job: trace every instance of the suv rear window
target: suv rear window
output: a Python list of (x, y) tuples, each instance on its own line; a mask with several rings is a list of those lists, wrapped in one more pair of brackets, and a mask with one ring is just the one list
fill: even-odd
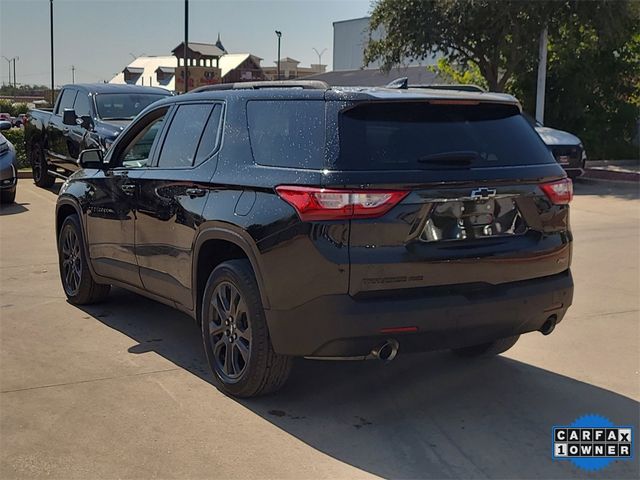
[(247, 118), (250, 141), (254, 159), (260, 165), (298, 168), (321, 169), (324, 165), (325, 119), (324, 101), (309, 101), (287, 100), (270, 101), (256, 100), (247, 102)]
[(340, 152), (336, 167), (344, 169), (363, 170), (386, 170), (471, 168), (553, 163), (553, 159), (541, 140), (515, 106), (483, 104), (466, 105), (434, 104), (423, 102), (397, 103), (380, 102), (359, 105), (342, 112), (339, 121)]

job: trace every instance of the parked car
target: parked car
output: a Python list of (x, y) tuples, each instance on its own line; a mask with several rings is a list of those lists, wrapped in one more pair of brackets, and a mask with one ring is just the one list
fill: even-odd
[(12, 124), (12, 118), (10, 114), (8, 113), (0, 113), (0, 121), (6, 121)]
[(145, 109), (117, 138), (105, 155), (101, 149), (84, 150), (79, 157), (83, 170), (70, 177), (59, 192), (55, 218), (62, 286), (70, 303), (81, 305), (103, 300), (114, 284), (185, 311), (201, 325), (204, 347), (216, 387), (228, 394), (245, 398), (277, 390), (286, 382), (293, 357), (378, 359), (391, 360), (401, 352), (448, 349), (470, 357), (500, 354), (514, 345), (521, 334), (538, 331), (548, 335), (563, 318), (572, 301), (573, 283), (570, 268), (572, 243), (568, 216), (573, 184), (521, 113), (520, 104), (510, 95), (421, 89), (331, 88), (321, 81), (245, 83), (205, 87), (192, 93), (162, 100)]
[(526, 117), (533, 126), (553, 155), (556, 160), (565, 170), (570, 178), (574, 179), (580, 176), (584, 173), (587, 157), (585, 149), (580, 139), (576, 136), (568, 132), (544, 126), (543, 124), (526, 114)]
[(128, 85), (100, 84), (75, 84), (63, 87), (52, 111), (31, 110), (25, 132), (25, 143), (28, 157), (33, 169), (33, 177), (36, 185), (43, 187), (51, 186), (57, 177), (65, 178), (79, 168), (77, 162), (80, 151), (90, 148), (100, 148), (107, 149), (122, 130), (136, 115), (151, 103), (171, 95), (166, 89)]
[[(0, 203), (5, 204), (14, 203), (16, 194), (17, 184), (17, 160), (15, 147), (0, 133)], [(0, 121), (0, 130), (7, 130), (11, 128), (10, 122), (6, 121)]]

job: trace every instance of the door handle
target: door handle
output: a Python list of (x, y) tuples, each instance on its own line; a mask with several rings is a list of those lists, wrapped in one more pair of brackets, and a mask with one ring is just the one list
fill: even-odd
[(135, 191), (136, 190), (136, 186), (133, 184), (124, 184), (120, 187), (123, 192), (128, 195), (132, 195)]
[(206, 192), (206, 190), (201, 188), (187, 188), (184, 192), (192, 198), (205, 196)]

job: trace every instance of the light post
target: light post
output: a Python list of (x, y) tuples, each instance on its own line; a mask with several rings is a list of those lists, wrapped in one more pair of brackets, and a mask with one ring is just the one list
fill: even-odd
[(281, 80), (280, 62), (280, 58), (281, 40), (282, 32), (277, 30), (276, 29), (275, 33), (277, 36), (277, 40), (278, 44), (277, 49), (277, 80)]
[(19, 60), (19, 57), (17, 56), (13, 58), (13, 85), (15, 89), (17, 87), (16, 76), (16, 61)]
[(8, 62), (8, 70), (9, 68), (8, 75), (8, 84), (11, 88), (11, 63), (13, 59), (10, 59), (5, 56), (2, 57)]
[(184, 93), (188, 92), (189, 73), (188, 66), (188, 58), (187, 60), (188, 52), (188, 0), (185, 0), (185, 19), (184, 17), (185, 25), (184, 34), (185, 34), (183, 55), (184, 69), (184, 79), (185, 83), (184, 88)]
[(314, 46), (313, 49), (316, 54), (317, 54), (319, 59), (318, 64), (320, 65), (322, 64), (321, 59), (322, 55), (326, 52), (327, 48), (324, 48), (320, 53)]
[(50, 51), (51, 73), (51, 103), (53, 106), (54, 100), (54, 45), (53, 22), (53, 0), (50, 0)]

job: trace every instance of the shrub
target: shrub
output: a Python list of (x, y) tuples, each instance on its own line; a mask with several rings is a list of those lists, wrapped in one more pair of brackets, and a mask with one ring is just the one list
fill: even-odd
[(24, 138), (24, 128), (14, 128), (0, 132), (14, 145), (16, 152), (18, 168), (29, 168), (30, 165), (27, 159)]

